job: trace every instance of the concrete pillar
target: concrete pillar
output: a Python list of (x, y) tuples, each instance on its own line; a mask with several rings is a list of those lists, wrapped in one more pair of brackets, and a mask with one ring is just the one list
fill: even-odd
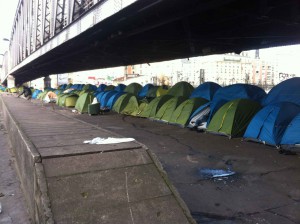
[(44, 79), (44, 88), (51, 88), (51, 78), (48, 76), (47, 75)]
[(7, 80), (7, 88), (10, 88), (15, 87), (15, 79), (12, 75), (8, 75)]

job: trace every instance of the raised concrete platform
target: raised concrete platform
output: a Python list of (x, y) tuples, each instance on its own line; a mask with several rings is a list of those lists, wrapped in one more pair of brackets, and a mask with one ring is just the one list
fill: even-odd
[(83, 141), (98, 137), (121, 137), (118, 135), (95, 126), (60, 114), (41, 106), (8, 94), (1, 94), (0, 99), (0, 107), (3, 112), (5, 124), (16, 156), (19, 174), (32, 219), (37, 223), (173, 223), (183, 224), (195, 222), (191, 216), (187, 208), (168, 179), (160, 164), (150, 150), (137, 142), (105, 145), (94, 145), (84, 144)]

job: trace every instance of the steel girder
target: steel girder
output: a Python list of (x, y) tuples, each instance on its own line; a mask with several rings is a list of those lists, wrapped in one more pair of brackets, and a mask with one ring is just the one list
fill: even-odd
[[(107, 0), (20, 0), (16, 13), (10, 41), (10, 63), (9, 68), (13, 68), (33, 53), (58, 34), (67, 26), (79, 18), (85, 13), (91, 9), (95, 4), (104, 2)], [(114, 0), (114, 3), (117, 8), (122, 7), (122, 0)]]

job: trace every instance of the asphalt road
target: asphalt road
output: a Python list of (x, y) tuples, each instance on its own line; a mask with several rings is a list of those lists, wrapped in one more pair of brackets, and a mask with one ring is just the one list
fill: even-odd
[[(56, 108), (55, 111), (95, 125), (127, 137), (132, 137), (144, 144), (157, 155), (169, 177), (186, 203), (195, 219), (200, 223), (279, 223), (291, 224), (300, 223), (300, 155), (287, 155), (279, 154), (275, 148), (251, 142), (246, 142), (241, 139), (230, 139), (226, 137), (192, 131), (188, 129), (151, 121), (146, 119), (121, 115), (111, 112), (105, 115), (92, 116), (73, 113), (68, 109)], [(237, 174), (224, 178), (208, 178), (203, 176), (200, 171), (205, 168), (231, 170)]]

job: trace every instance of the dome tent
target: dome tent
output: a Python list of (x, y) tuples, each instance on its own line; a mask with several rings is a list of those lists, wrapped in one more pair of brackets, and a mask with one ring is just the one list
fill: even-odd
[(207, 100), (203, 98), (192, 98), (186, 100), (178, 106), (172, 114), (171, 119), (170, 117), (169, 123), (174, 124), (181, 125), (179, 126), (185, 127), (187, 124), (192, 113), (203, 104), (207, 103)]
[(273, 87), (267, 95), (263, 103), (263, 105), (268, 105), (273, 103), (284, 102), (291, 102), (300, 105), (300, 87), (299, 89), (300, 83), (300, 77), (296, 77), (284, 81)]
[(290, 122), (285, 131), (281, 140), (280, 144), (282, 148), (286, 148), (289, 149), (293, 148), (298, 147), (300, 146), (300, 134), (299, 136), (300, 130), (300, 112), (298, 115), (294, 117), (292, 121)]
[(206, 131), (208, 132), (215, 133), (232, 137), (242, 137), (248, 125), (255, 114), (261, 109), (261, 105), (257, 102), (249, 99), (237, 99), (228, 102), (221, 107), (214, 115), (209, 124)]
[(173, 97), (164, 103), (157, 112), (154, 117), (155, 120), (160, 120), (164, 122), (169, 122), (170, 118), (171, 118), (172, 114), (175, 110), (181, 103), (187, 99), (188, 98), (181, 96), (177, 96), (179, 97)]
[(173, 87), (172, 86), (169, 90), (167, 94), (169, 95), (178, 97), (179, 96), (183, 96), (187, 98), (190, 97), (191, 93), (193, 92), (194, 88), (190, 83), (184, 81), (176, 83)]
[(259, 102), (257, 103), (262, 103), (266, 95), (265, 91), (261, 88), (260, 87), (248, 84), (234, 84), (232, 85), (220, 88), (217, 90), (210, 105), (210, 109), (211, 109), (209, 117), (207, 121), (208, 125), (216, 111), (226, 103), (232, 100), (239, 99), (249, 99)]
[(173, 97), (169, 95), (164, 95), (159, 97), (158, 97), (152, 100), (144, 109), (139, 116), (141, 117), (145, 117), (149, 118), (150, 117), (154, 117), (157, 112), (165, 102), (166, 102)]
[(281, 102), (266, 106), (259, 111), (253, 118), (248, 126), (244, 136), (245, 140), (251, 140), (277, 146), (280, 144), (283, 135), (286, 129), (295, 116), (300, 113), (300, 106), (293, 103), (287, 102)]
[(213, 82), (206, 82), (202, 84), (201, 84), (196, 88), (195, 88), (190, 97), (191, 98), (195, 98), (200, 97), (206, 99), (206, 100), (211, 101), (212, 100), (215, 93), (219, 88), (223, 88), (218, 84)]

